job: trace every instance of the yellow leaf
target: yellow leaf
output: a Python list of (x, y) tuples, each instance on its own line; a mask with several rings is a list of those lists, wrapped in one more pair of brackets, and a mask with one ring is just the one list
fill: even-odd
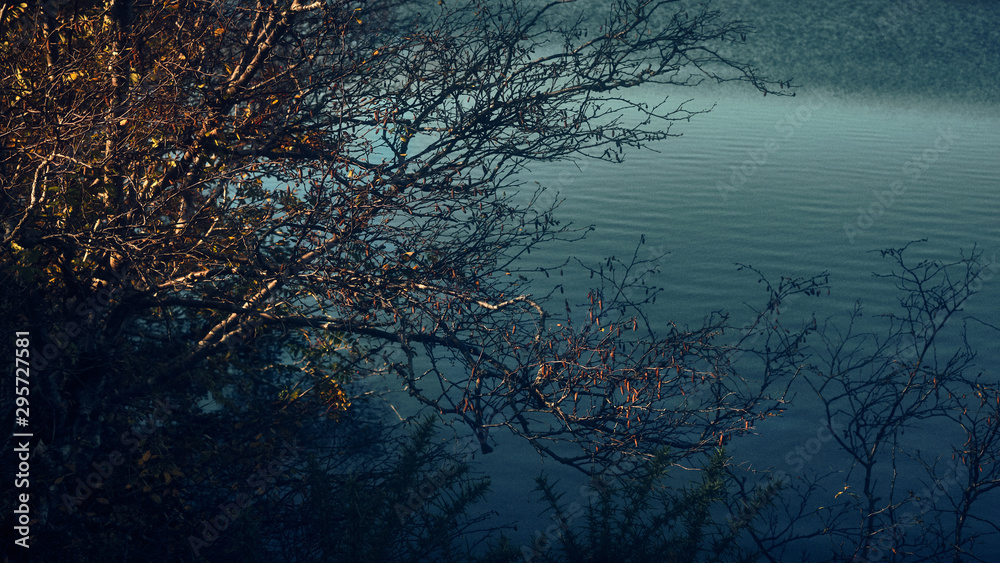
[(226, 31), (224, 28), (219, 28), (214, 31), (214, 35), (218, 37), (219, 36), (223, 35)]
[(151, 451), (146, 451), (141, 458), (140, 462), (145, 462), (149, 460), (151, 456)]
[(165, 483), (168, 484), (171, 482), (172, 478), (171, 474), (169, 472), (165, 472), (164, 475)]
[(127, 125), (128, 121), (127, 119), (123, 119), (119, 121), (119, 125), (122, 126), (123, 126)]

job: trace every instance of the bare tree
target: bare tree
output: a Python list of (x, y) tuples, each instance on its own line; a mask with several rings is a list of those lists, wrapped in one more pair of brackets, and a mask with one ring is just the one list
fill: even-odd
[[(786, 94), (748, 64), (722, 56), (719, 46), (740, 42), (750, 29), (706, 7), (644, 0), (610, 2), (601, 25), (583, 24), (570, 2), (449, 2), (443, 7), (411, 2), (266, 2), (114, 0), (6, 8), (0, 16), (6, 38), (0, 54), (2, 245), (7, 324), (31, 331), (36, 343), (32, 399), (46, 415), (31, 420), (46, 452), (40, 474), (53, 480), (92, 463), (123, 426), (160, 396), (182, 398), (190, 421), (234, 424), (249, 408), (270, 404), (336, 415), (349, 405), (350, 382), (371, 374), (393, 373), (417, 400), (470, 426), (489, 451), (489, 429), (505, 426), (555, 458), (584, 470), (665, 446), (693, 454), (748, 430), (755, 419), (781, 411), (788, 377), (810, 325), (788, 333), (769, 317), (789, 294), (819, 292), (823, 279), (788, 280), (774, 288), (752, 331), (722, 345), (720, 335), (739, 330), (718, 314), (701, 327), (656, 334), (642, 316), (645, 302), (629, 299), (621, 272), (643, 267), (641, 259), (611, 260), (591, 272), (599, 282), (576, 314), (568, 302), (525, 293), (524, 276), (550, 276), (556, 268), (518, 271), (518, 258), (542, 243), (583, 234), (559, 223), (550, 207), (518, 203), (519, 175), (531, 162), (581, 158), (621, 161), (625, 152), (675, 135), (670, 125), (704, 112), (673, 96), (702, 82), (741, 81), (763, 93)], [(759, 377), (740, 377), (730, 359), (762, 333), (768, 345), (744, 357), (760, 361)], [(662, 102), (650, 105), (629, 99), (626, 90), (647, 86), (663, 93)], [(56, 516), (58, 492), (43, 501), (42, 523)], [(206, 412), (195, 404), (208, 392), (222, 410)]]
[[(863, 561), (975, 560), (975, 542), (998, 530), (979, 503), (997, 487), (997, 436), (998, 391), (995, 384), (977, 368), (966, 330), (973, 317), (962, 317), (963, 306), (976, 293), (995, 264), (984, 264), (979, 249), (953, 262), (923, 260), (915, 263), (904, 254), (912, 244), (880, 252), (892, 262), (892, 272), (876, 275), (893, 283), (899, 293), (898, 310), (874, 316), (886, 323), (882, 327), (866, 319), (860, 302), (849, 316), (845, 325), (828, 320), (816, 330), (821, 344), (813, 353), (804, 378), (822, 408), (830, 442), (836, 445), (845, 470), (782, 476), (777, 484), (787, 488), (780, 503), (767, 509), (768, 515), (755, 537), (760, 548), (772, 558), (792, 557), (808, 541), (823, 541), (838, 558)], [(989, 324), (975, 321), (980, 328), (996, 329)]]

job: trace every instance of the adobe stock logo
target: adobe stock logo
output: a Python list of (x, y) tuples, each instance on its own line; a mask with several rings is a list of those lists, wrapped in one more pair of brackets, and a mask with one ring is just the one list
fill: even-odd
[(478, 442), (475, 438), (468, 436), (455, 442), (452, 450), (451, 457), (440, 464), (435, 472), (425, 476), (415, 489), (408, 489), (406, 504), (395, 503), (393, 509), (398, 519), (400, 524), (405, 524), (412, 514), (422, 509), (427, 501), (429, 501), (447, 486), (449, 478), (457, 474), (464, 463), (472, 459)]
[(303, 448), (294, 438), (291, 443), (285, 442), (279, 455), (272, 459), (266, 467), (261, 467), (246, 479), (246, 483), (248, 492), (241, 492), (231, 499), (229, 503), (224, 502), (218, 505), (219, 512), (209, 519), (201, 521), (202, 527), (200, 537), (192, 534), (188, 538), (188, 543), (195, 556), (199, 558), (201, 550), (208, 547), (223, 535), (225, 531), (247, 511), (254, 498), (265, 495), (269, 486), (274, 486), (279, 475), (285, 470), (292, 466)]
[(727, 202), (730, 194), (735, 192), (744, 186), (760, 169), (767, 165), (771, 155), (779, 151), (783, 143), (793, 138), (801, 127), (811, 120), (815, 112), (824, 107), (829, 101), (827, 93), (820, 91), (815, 94), (808, 100), (784, 116), (775, 123), (774, 128), (776, 135), (769, 138), (756, 147), (751, 147), (746, 150), (748, 158), (739, 164), (730, 166), (731, 173), (728, 182), (719, 180), (715, 186), (722, 200)]
[[(83, 478), (77, 477), (75, 481), (76, 487), (72, 496), (67, 493), (63, 494), (61, 500), (68, 512), (73, 513), (98, 490), (100, 490), (118, 467), (125, 463), (126, 458), (122, 451), (116, 449), (109, 454), (106, 459), (92, 462), (91, 467), (95, 470)], [(121, 434), (120, 439), (122, 445), (130, 448), (126, 451), (131, 454), (139, 450), (142, 441), (148, 438), (164, 426), (165, 422), (175, 407), (169, 400), (165, 401), (156, 400), (157, 409), (145, 418), (136, 423), (132, 429)]]
[(889, 211), (899, 197), (904, 195), (908, 188), (907, 182), (916, 182), (930, 166), (936, 162), (942, 154), (948, 152), (955, 141), (960, 138), (950, 128), (945, 131), (939, 131), (939, 135), (932, 146), (923, 150), (920, 155), (912, 158), (902, 165), (899, 177), (891, 183), (888, 189), (882, 190), (872, 190), (873, 201), (866, 207), (859, 207), (857, 219), (852, 223), (848, 222), (844, 224), (844, 230), (849, 242), (853, 245), (857, 236), (871, 228), (879, 218)]
[(888, 7), (875, 20), (878, 29), (883, 37), (904, 36), (912, 27), (913, 23), (924, 17), (925, 12), (932, 7), (928, 0), (897, 0), (892, 2), (887, 2)]
[(807, 439), (799, 445), (788, 450), (783, 458), (788, 468), (775, 471), (766, 481), (757, 485), (754, 492), (755, 501), (747, 503), (737, 511), (729, 514), (728, 521), (734, 529), (745, 524), (751, 520), (764, 508), (768, 505), (768, 500), (775, 491), (791, 483), (794, 476), (802, 472), (810, 461), (819, 454), (826, 444), (834, 440), (836, 435), (843, 435), (846, 429), (836, 420), (832, 419), (821, 422), (817, 428), (815, 435)]

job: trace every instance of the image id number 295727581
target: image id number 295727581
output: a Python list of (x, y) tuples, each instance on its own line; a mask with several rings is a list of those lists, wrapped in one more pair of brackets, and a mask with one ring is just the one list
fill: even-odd
[(15, 332), (15, 416), (16, 430), (13, 435), (16, 446), (13, 451), (17, 457), (17, 470), (14, 483), (17, 498), (15, 503), (14, 516), (15, 544), (23, 548), (29, 548), (31, 515), (30, 510), (30, 439), (33, 433), (29, 432), (30, 408), (30, 386), (30, 332)]

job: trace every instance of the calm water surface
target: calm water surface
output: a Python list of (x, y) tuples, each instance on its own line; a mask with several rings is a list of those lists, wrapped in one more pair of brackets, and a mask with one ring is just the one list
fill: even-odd
[[(746, 304), (761, 305), (763, 295), (754, 275), (736, 271), (735, 262), (754, 265), (775, 281), (781, 276), (808, 276), (829, 270), (831, 295), (798, 300), (782, 313), (791, 317), (843, 318), (860, 299), (872, 315), (892, 310), (897, 295), (890, 283), (872, 277), (872, 271), (885, 272), (891, 265), (872, 250), (902, 246), (915, 239), (929, 239), (911, 252), (912, 257), (953, 260), (976, 245), (987, 263), (1000, 261), (1000, 120), (992, 108), (965, 107), (955, 111), (867, 103), (805, 90), (793, 98), (722, 96), (713, 111), (677, 128), (685, 135), (653, 147), (660, 152), (632, 152), (624, 164), (589, 163), (536, 165), (523, 179), (560, 191), (560, 219), (597, 227), (583, 242), (551, 245), (545, 252), (533, 252), (525, 263), (551, 263), (571, 255), (596, 264), (603, 256), (629, 257), (641, 234), (647, 238), (639, 257), (668, 253), (651, 281), (666, 289), (652, 310), (653, 319), (695, 325), (712, 310), (730, 310), (735, 321), (752, 316)], [(543, 462), (527, 445), (500, 435), (496, 452), (483, 458), (495, 490), (489, 504), (504, 520), (518, 523), (515, 541), (524, 542), (549, 523), (541, 518), (532, 478), (542, 470), (565, 481), (568, 502), (578, 501), (581, 478), (549, 461)], [(758, 436), (737, 440), (729, 449), (759, 468), (783, 469), (785, 452), (814, 434), (821, 421), (809, 396), (802, 395), (784, 417), (757, 428)], [(970, 299), (965, 312), (991, 322), (1000, 319), (1000, 276), (984, 282), (980, 293)], [(978, 365), (994, 380), (1000, 356), (997, 334), (978, 331), (971, 342), (980, 354)], [(809, 461), (811, 470), (847, 469), (847, 461), (830, 447)], [(586, 287), (566, 284), (566, 295), (586, 295)]]
[[(1000, 4), (979, 0), (964, 2), (847, 0), (831, 3), (792, 2), (785, 0), (717, 0), (714, 6), (759, 28), (737, 54), (758, 61), (769, 75), (867, 96), (850, 98), (801, 87), (794, 98), (747, 96), (696, 89), (678, 93), (677, 101), (693, 97), (702, 108), (718, 103), (712, 112), (677, 126), (684, 136), (664, 142), (651, 151), (630, 153), (624, 165), (589, 162), (536, 165), (522, 179), (550, 188), (564, 199), (557, 218), (597, 227), (585, 240), (572, 244), (554, 244), (527, 257), (524, 265), (559, 262), (571, 255), (595, 264), (611, 254), (627, 260), (642, 234), (646, 239), (640, 259), (667, 253), (650, 281), (666, 289), (649, 313), (656, 323), (698, 324), (710, 311), (727, 310), (738, 325), (752, 318), (748, 305), (760, 305), (764, 296), (754, 275), (736, 271), (735, 262), (756, 266), (772, 280), (830, 272), (831, 295), (797, 300), (781, 310), (788, 323), (797, 317), (841, 320), (860, 298), (871, 320), (896, 306), (894, 287), (870, 275), (891, 266), (873, 251), (925, 238), (929, 241), (913, 249), (910, 257), (952, 260), (977, 244), (987, 262), (1000, 262), (1000, 114), (995, 106), (1000, 29), (996, 24)], [(522, 441), (497, 434), (494, 453), (475, 459), (492, 480), (492, 495), (482, 509), (497, 511), (496, 523), (514, 522), (513, 541), (520, 546), (549, 524), (532, 489), (540, 470), (562, 480), (566, 503), (586, 502), (578, 489), (584, 478), (538, 455)], [(757, 426), (758, 435), (730, 443), (730, 452), (760, 468), (786, 469), (787, 451), (814, 435), (820, 423), (814, 403), (803, 392), (784, 416)], [(983, 282), (981, 292), (969, 300), (965, 312), (995, 324), (1000, 318), (1000, 278)], [(980, 368), (995, 382), (1000, 356), (997, 332), (979, 331), (972, 337)], [(845, 470), (848, 462), (829, 447), (809, 460), (808, 471)], [(567, 296), (586, 296), (587, 275), (563, 279)], [(603, 15), (607, 2), (579, 1), (577, 9)], [(941, 444), (951, 437), (925, 429), (919, 441)], [(550, 280), (541, 279), (534, 292), (543, 294)], [(1000, 561), (1000, 549), (978, 555)], [(915, 176), (913, 161), (927, 162)]]

